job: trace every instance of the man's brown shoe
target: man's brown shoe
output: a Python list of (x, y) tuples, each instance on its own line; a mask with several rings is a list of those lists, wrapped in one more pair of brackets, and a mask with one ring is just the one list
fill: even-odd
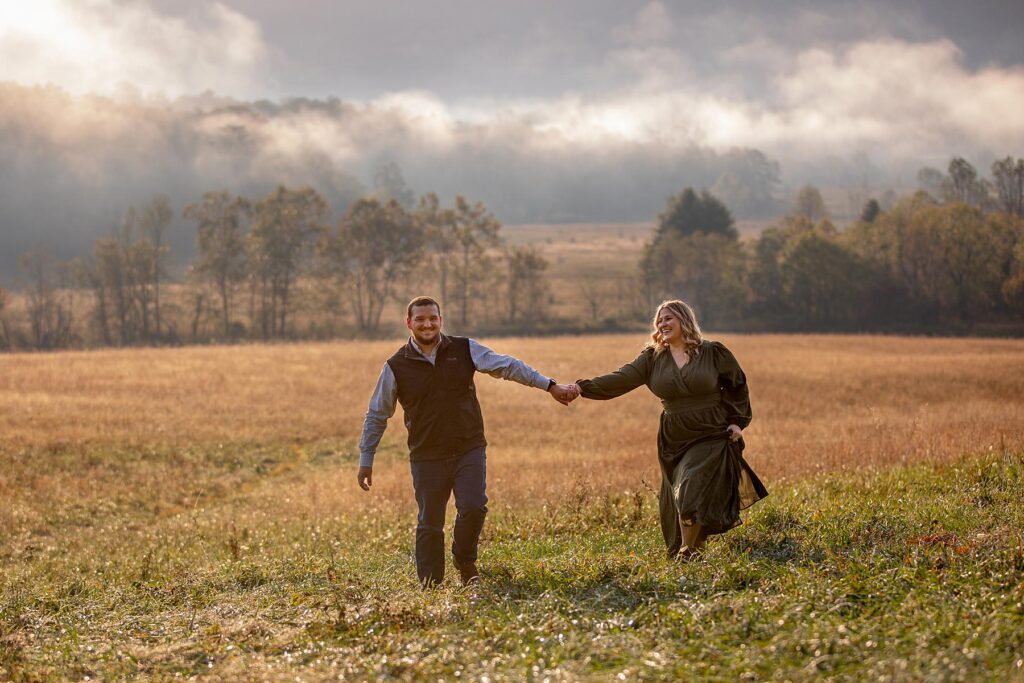
[(480, 575), (475, 563), (472, 561), (464, 563), (453, 557), (453, 565), (459, 570), (461, 579), (463, 585), (467, 585), (473, 582), (480, 582)]

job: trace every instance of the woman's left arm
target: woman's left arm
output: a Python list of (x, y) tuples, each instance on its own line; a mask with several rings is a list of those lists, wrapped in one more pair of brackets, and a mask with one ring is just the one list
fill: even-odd
[[(723, 403), (726, 408), (728, 422), (730, 426), (734, 425), (740, 430), (745, 429), (750, 423), (752, 419), (752, 413), (746, 379), (745, 375), (734, 356), (725, 346), (715, 341), (713, 345), (714, 360), (718, 373), (719, 383)], [(738, 438), (738, 434), (730, 428), (734, 433), (734, 439)]]
[(653, 349), (645, 349), (637, 358), (614, 372), (589, 379), (577, 380), (576, 385), (584, 398), (598, 400), (606, 400), (618, 397), (635, 389), (644, 384), (650, 376), (653, 354)]

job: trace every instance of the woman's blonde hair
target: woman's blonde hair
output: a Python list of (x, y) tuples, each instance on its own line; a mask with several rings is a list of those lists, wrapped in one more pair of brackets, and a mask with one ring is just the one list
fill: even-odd
[(648, 345), (654, 348), (657, 354), (668, 348), (663, 344), (658, 324), (658, 318), (663, 310), (669, 310), (679, 321), (687, 353), (693, 358), (702, 341), (702, 334), (693, 309), (685, 302), (681, 300), (667, 300), (657, 306), (652, 322), (653, 332), (651, 336), (652, 342)]

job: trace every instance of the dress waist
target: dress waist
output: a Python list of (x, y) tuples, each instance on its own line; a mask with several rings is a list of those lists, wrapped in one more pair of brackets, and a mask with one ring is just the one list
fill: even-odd
[(664, 412), (667, 414), (675, 414), (686, 413), (715, 406), (721, 403), (721, 395), (719, 391), (714, 393), (696, 396), (681, 397), (662, 401)]

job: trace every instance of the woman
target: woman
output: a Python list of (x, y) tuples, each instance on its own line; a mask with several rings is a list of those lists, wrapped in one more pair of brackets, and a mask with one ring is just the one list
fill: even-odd
[(741, 523), (739, 512), (767, 495), (767, 491), (741, 455), (744, 445), (741, 432), (751, 422), (751, 411), (745, 377), (734, 356), (721, 343), (704, 340), (692, 309), (683, 301), (675, 300), (660, 304), (654, 316), (652, 341), (634, 361), (607, 375), (576, 382), (583, 398), (605, 400), (617, 397), (645, 384), (663, 403), (658, 439), (658, 454), (663, 476), (660, 497), (661, 526), (670, 558), (678, 555), (684, 560), (700, 553), (708, 536), (725, 532)]

